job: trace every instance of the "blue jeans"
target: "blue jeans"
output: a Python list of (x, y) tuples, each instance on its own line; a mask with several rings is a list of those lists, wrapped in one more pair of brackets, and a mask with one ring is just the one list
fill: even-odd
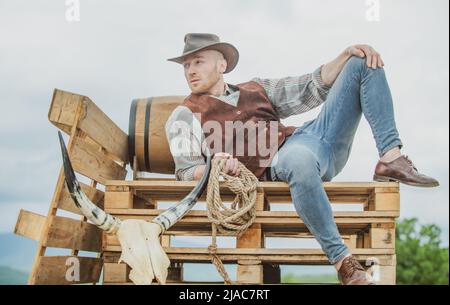
[(347, 162), (358, 125), (363, 113), (370, 126), (376, 143), (377, 150), (380, 156), (396, 146), (403, 147), (395, 124), (392, 98), (383, 68), (371, 69), (366, 64), (366, 59), (353, 56), (347, 62), (331, 88), (318, 117), (297, 128), (281, 147), (275, 155), (270, 168), (273, 181), (286, 181), (290, 188), (292, 200), (296, 210), (311, 233), (315, 236), (332, 265), (337, 262), (350, 252), (342, 240), (334, 220), (332, 210), (322, 182), (329, 181), (341, 171)]

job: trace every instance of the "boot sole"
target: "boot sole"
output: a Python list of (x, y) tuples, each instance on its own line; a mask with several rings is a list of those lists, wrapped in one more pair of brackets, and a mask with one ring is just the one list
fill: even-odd
[(373, 179), (374, 181), (381, 182), (399, 182), (408, 185), (418, 187), (426, 187), (428, 188), (435, 187), (439, 186), (439, 183), (427, 184), (417, 183), (411, 182), (407, 182), (394, 178), (385, 176), (375, 175), (374, 174)]

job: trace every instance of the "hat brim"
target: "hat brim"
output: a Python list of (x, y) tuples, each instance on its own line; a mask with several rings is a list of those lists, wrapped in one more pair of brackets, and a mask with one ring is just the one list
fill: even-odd
[(228, 73), (232, 71), (236, 66), (238, 62), (239, 58), (239, 53), (237, 49), (231, 44), (224, 42), (218, 42), (220, 43), (215, 43), (207, 46), (192, 50), (186, 53), (181, 56), (167, 59), (168, 61), (172, 61), (181, 64), (186, 57), (196, 52), (204, 50), (215, 50), (221, 52), (227, 62), (227, 68), (223, 73)]

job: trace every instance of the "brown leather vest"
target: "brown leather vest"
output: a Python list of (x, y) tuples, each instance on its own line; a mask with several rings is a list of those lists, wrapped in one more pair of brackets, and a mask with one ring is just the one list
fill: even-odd
[(184, 100), (183, 105), (189, 108), (197, 117), (200, 121), (207, 145), (212, 153), (223, 152), (230, 153), (248, 168), (256, 177), (261, 178), (276, 153), (287, 137), (293, 133), (296, 127), (292, 126), (286, 127), (280, 123), (280, 119), (272, 105), (263, 87), (254, 81), (236, 85), (240, 91), (239, 99), (236, 107), (228, 104), (216, 98), (206, 95), (191, 94)]

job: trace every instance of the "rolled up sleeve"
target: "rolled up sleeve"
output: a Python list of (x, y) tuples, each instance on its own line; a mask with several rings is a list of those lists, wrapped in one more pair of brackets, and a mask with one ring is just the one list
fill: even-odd
[(179, 181), (191, 181), (195, 179), (193, 174), (197, 166), (205, 164), (205, 160), (202, 154), (200, 145), (203, 135), (194, 132), (194, 130), (199, 130), (193, 128), (195, 118), (188, 108), (180, 106), (178, 106), (171, 115), (165, 125), (166, 136), (169, 144), (171, 153), (175, 164), (175, 178)]
[(260, 84), (265, 90), (269, 98), (281, 119), (294, 115), (306, 112), (322, 104), (326, 99), (329, 91), (331, 87), (327, 86), (323, 81), (321, 75), (321, 71), (323, 64), (311, 73), (306, 74), (299, 76), (290, 76), (282, 78), (269, 79), (256, 77), (252, 79), (254, 81)]

